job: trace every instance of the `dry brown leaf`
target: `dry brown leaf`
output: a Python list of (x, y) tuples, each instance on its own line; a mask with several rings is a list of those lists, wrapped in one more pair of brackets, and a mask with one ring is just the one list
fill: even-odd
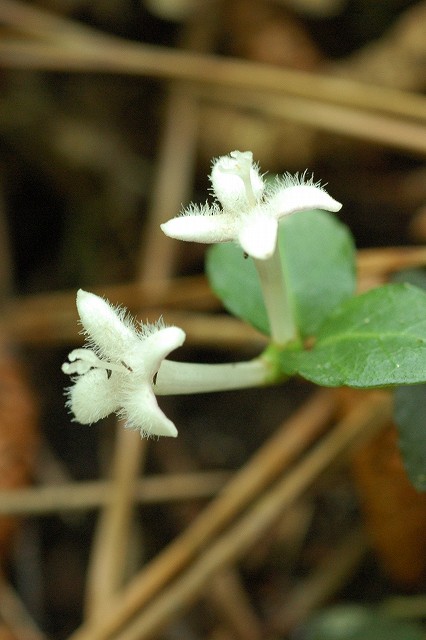
[[(398, 436), (396, 426), (392, 423), (353, 454), (352, 467), (355, 485), (364, 519), (365, 525), (371, 544), (384, 571), (395, 584), (405, 588), (415, 588), (421, 585), (426, 575), (426, 494), (418, 493), (410, 483), (404, 469), (398, 445)], [(360, 399), (362, 392), (345, 390), (342, 397), (346, 411), (355, 398)]]

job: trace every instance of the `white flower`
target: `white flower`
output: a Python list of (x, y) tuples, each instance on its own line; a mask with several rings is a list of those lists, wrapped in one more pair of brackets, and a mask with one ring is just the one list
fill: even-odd
[(219, 204), (197, 206), (192, 205), (178, 216), (161, 225), (163, 232), (170, 237), (182, 240), (209, 243), (238, 241), (245, 253), (255, 258), (263, 260), (270, 258), (274, 252), (276, 247), (279, 220), (283, 217), (303, 210), (322, 209), (334, 212), (339, 211), (342, 205), (329, 196), (325, 189), (311, 179), (305, 181), (305, 174), (293, 176), (287, 174), (270, 185), (265, 184), (257, 165), (253, 164), (253, 157), (251, 152), (232, 151), (228, 156), (223, 156), (214, 161), (210, 177), (213, 192)]
[(63, 372), (75, 376), (74, 384), (67, 390), (69, 407), (79, 423), (90, 424), (114, 412), (125, 419), (129, 428), (141, 430), (142, 435), (177, 436), (176, 428), (160, 409), (153, 391), (153, 380), (162, 362), (171, 351), (183, 344), (186, 334), (178, 327), (166, 327), (161, 323), (154, 325), (142, 325), (136, 328), (123, 309), (116, 309), (103, 299), (80, 289), (77, 294), (77, 306), (82, 326), (88, 342), (88, 348), (75, 349), (69, 355), (69, 362), (62, 365)]

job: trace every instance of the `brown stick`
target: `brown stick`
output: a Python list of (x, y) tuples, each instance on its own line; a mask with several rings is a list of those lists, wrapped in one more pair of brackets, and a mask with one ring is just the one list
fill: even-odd
[[(8, 40), (0, 42), (0, 65), (5, 67), (41, 69), (50, 71), (119, 73), (152, 76), (164, 79), (185, 81), (208, 85), (280, 95), (290, 95), (363, 109), (377, 111), (425, 121), (425, 99), (418, 95), (385, 87), (376, 87), (352, 80), (275, 67), (263, 64), (240, 60), (222, 58), (211, 55), (194, 53), (132, 42), (92, 31), (93, 36), (68, 39), (67, 48), (56, 42), (30, 42), (26, 40)], [(8, 16), (0, 13), (0, 20), (5, 22)], [(79, 29), (89, 32), (89, 28), (80, 25)]]
[[(105, 295), (111, 302), (122, 304), (145, 319), (154, 320), (162, 313), (169, 324), (175, 323), (182, 326), (187, 331), (188, 339), (197, 344), (211, 344), (213, 339), (225, 346), (228, 339), (233, 346), (245, 345), (252, 340), (254, 345), (260, 338), (258, 334), (240, 322), (231, 318), (205, 316), (172, 311), (177, 308), (183, 309), (211, 310), (220, 308), (220, 304), (211, 291), (205, 278), (204, 277), (176, 278), (158, 283), (116, 285), (93, 290), (100, 295)], [(75, 307), (75, 291), (14, 298), (7, 303), (1, 322), (12, 338), (23, 344), (43, 345), (54, 344), (73, 344), (79, 339), (76, 331), (77, 313)], [(384, 280), (392, 273), (405, 268), (426, 265), (426, 249), (422, 247), (391, 247), (393, 248), (359, 250), (358, 255), (358, 271), (361, 279)]]
[[(73, 61), (80, 64), (75, 58), (82, 54), (93, 54), (95, 67), (99, 70), (99, 58), (106, 57), (107, 71), (137, 72), (172, 79), (188, 80), (233, 88), (237, 87), (263, 92), (283, 93), (328, 102), (400, 115), (425, 120), (425, 100), (420, 96), (406, 92), (383, 87), (376, 87), (351, 80), (286, 69), (246, 61), (226, 60), (212, 56), (174, 50), (133, 43), (102, 33), (75, 21), (70, 20), (17, 0), (3, 0), (0, 4), (0, 21), (14, 29), (50, 42), (50, 47), (44, 43), (36, 43), (31, 57), (27, 62), (29, 66), (36, 64), (59, 65), (64, 64), (64, 56), (69, 58), (69, 66), (64, 70), (70, 70)], [(19, 43), (4, 42), (3, 60), (25, 65), (25, 44), (30, 50), (33, 43), (23, 41)], [(58, 42), (65, 42), (69, 50), (52, 52)]]
[(37, 625), (14, 589), (6, 580), (4, 576), (0, 576), (0, 615), (2, 620), (10, 629), (16, 640), (46, 640), (46, 637)]
[(395, 148), (424, 155), (426, 151), (426, 133), (423, 124), (381, 114), (371, 113), (358, 109), (313, 100), (294, 96), (278, 97), (273, 100), (256, 95), (214, 88), (214, 91), (205, 90), (201, 93), (209, 101), (209, 93), (212, 97), (214, 102), (225, 105), (256, 109), (262, 114), (276, 119), (295, 122), (316, 129)]
[(106, 638), (117, 630), (124, 622), (138, 611), (193, 559), (196, 554), (216, 535), (285, 468), (301, 454), (304, 450), (325, 428), (335, 410), (334, 395), (328, 391), (319, 392), (278, 429), (278, 430), (258, 451), (248, 463), (236, 474), (223, 491), (178, 538), (174, 541), (137, 575), (123, 591), (120, 598), (111, 603), (109, 611), (97, 625), (86, 623), (72, 636), (72, 640), (100, 640)]
[(387, 276), (392, 273), (408, 268), (426, 265), (426, 247), (419, 247), (393, 247), (377, 249), (366, 249), (358, 251), (358, 271), (361, 278), (367, 276), (374, 275)]
[[(163, 590), (122, 633), (115, 636), (116, 640), (145, 640), (157, 632), (175, 616), (196, 599), (200, 592), (215, 573), (241, 558), (288, 507), (327, 469), (362, 441), (370, 437), (389, 420), (391, 412), (391, 400), (389, 396), (381, 394), (371, 394), (340, 422), (334, 428), (330, 433), (287, 474), (273, 487), (266, 492), (233, 526), (208, 547), (202, 555), (178, 578)], [(87, 638), (93, 640), (106, 640), (118, 627), (108, 629), (105, 624), (101, 632), (100, 627), (85, 635), (80, 632), (72, 636), (73, 640)], [(119, 621), (121, 626), (129, 622), (130, 612), (123, 605)]]
[[(70, 482), (61, 486), (43, 486), (11, 491), (0, 491), (0, 514), (31, 515), (37, 515), (61, 512), (93, 509), (106, 504), (110, 501), (114, 485), (109, 481), (93, 481), (91, 482)], [(149, 476), (136, 481), (134, 487), (134, 497), (135, 501), (145, 504), (192, 500), (199, 498), (207, 498), (216, 494), (229, 479), (231, 473), (223, 471), (212, 471), (210, 472), (176, 473)]]
[(220, 611), (222, 617), (232, 631), (232, 635), (240, 640), (261, 640), (263, 637), (263, 632), (262, 625), (258, 616), (255, 612), (254, 608), (247, 595), (239, 575), (235, 568), (225, 568), (215, 574), (209, 582), (206, 598), (212, 604)]
[(101, 512), (94, 539), (86, 582), (86, 617), (97, 616), (102, 614), (108, 602), (121, 588), (127, 552), (127, 544), (133, 511), (134, 499), (133, 485), (141, 468), (142, 461), (146, 451), (146, 440), (142, 440), (139, 432), (126, 430), (121, 422), (117, 420), (116, 433), (116, 441), (113, 465), (113, 475), (110, 499)]
[(364, 534), (360, 529), (348, 534), (344, 539), (315, 570), (310, 576), (300, 582), (286, 597), (281, 607), (277, 604), (277, 614), (268, 623), (268, 627), (275, 633), (285, 637), (293, 628), (299, 624), (314, 610), (322, 606), (339, 591), (363, 558), (368, 548)]
[[(266, 345), (267, 339), (250, 326), (237, 319), (230, 316), (220, 315), (216, 316), (186, 312), (173, 312), (161, 307), (153, 311), (147, 311), (141, 310), (140, 315), (145, 321), (155, 323), (159, 317), (163, 317), (167, 324), (181, 327), (186, 332), (186, 344), (202, 346), (210, 346), (217, 349), (224, 348), (228, 352), (233, 349), (252, 349), (258, 351)], [(82, 340), (78, 333), (77, 319), (71, 316), (66, 319), (56, 316), (47, 314), (44, 318), (40, 318), (40, 322), (33, 325), (13, 325), (9, 315), (3, 326), (7, 327), (9, 337), (21, 344), (36, 346), (81, 344)]]
[(156, 175), (148, 222), (148, 229), (144, 229), (144, 235), (151, 239), (142, 244), (141, 271), (144, 281), (166, 281), (173, 273), (174, 261), (179, 244), (168, 238), (161, 231), (160, 224), (178, 213), (191, 194), (192, 182), (194, 173), (195, 157), (198, 134), (199, 107), (198, 101), (188, 87), (173, 85), (168, 95), (167, 112), (159, 158), (157, 162)]

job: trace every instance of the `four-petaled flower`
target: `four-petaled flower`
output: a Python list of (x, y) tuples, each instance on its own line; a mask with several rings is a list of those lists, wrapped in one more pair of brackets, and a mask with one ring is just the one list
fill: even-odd
[(227, 156), (220, 157), (213, 162), (210, 178), (214, 195), (220, 204), (191, 205), (178, 216), (161, 225), (162, 230), (166, 235), (176, 239), (206, 243), (238, 241), (245, 253), (257, 259), (264, 260), (271, 257), (276, 248), (279, 220), (285, 216), (304, 210), (321, 209), (336, 212), (340, 210), (341, 204), (328, 195), (325, 189), (311, 179), (305, 181), (305, 174), (292, 176), (288, 173), (271, 184), (265, 184), (257, 165), (253, 164), (252, 152), (233, 151)]
[(156, 325), (141, 325), (137, 328), (127, 316), (125, 310), (113, 307), (103, 299), (80, 289), (77, 294), (77, 308), (89, 348), (74, 349), (69, 355), (69, 362), (62, 364), (63, 373), (75, 375), (74, 383), (67, 391), (68, 405), (78, 422), (90, 424), (114, 412), (127, 421), (127, 427), (141, 431), (142, 435), (177, 436), (176, 428), (160, 409), (153, 391), (153, 380), (162, 362), (171, 351), (183, 344), (186, 334), (178, 327), (166, 327), (160, 322)]

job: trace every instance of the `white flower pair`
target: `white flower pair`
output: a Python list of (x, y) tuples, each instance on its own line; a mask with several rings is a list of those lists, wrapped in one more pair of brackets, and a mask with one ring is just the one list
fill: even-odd
[[(129, 428), (138, 429), (144, 435), (158, 435), (177, 436), (177, 429), (158, 407), (154, 391), (154, 380), (168, 354), (184, 343), (185, 333), (178, 327), (167, 327), (162, 323), (137, 327), (127, 318), (124, 310), (115, 309), (104, 300), (93, 294), (80, 290), (77, 295), (77, 306), (81, 322), (88, 341), (88, 347), (74, 350), (69, 355), (69, 362), (62, 366), (63, 372), (75, 376), (75, 384), (68, 389), (68, 404), (77, 421), (87, 425), (115, 412), (126, 421)], [(213, 164), (210, 178), (214, 194), (220, 205), (191, 206), (179, 216), (162, 225), (165, 234), (177, 239), (207, 243), (237, 241), (246, 254), (258, 261), (268, 262), (276, 250), (279, 219), (296, 212), (313, 209), (323, 209), (335, 212), (342, 208), (322, 187), (304, 179), (287, 175), (270, 186), (266, 184), (253, 162), (252, 153), (235, 151), (229, 155), (218, 158)], [(260, 359), (236, 365), (197, 365), (166, 362), (163, 368), (162, 389), (177, 389), (177, 393), (190, 392), (192, 382), (196, 391), (214, 389), (223, 382), (223, 388), (251, 386), (263, 384), (269, 375), (264, 360)], [(206, 382), (200, 384), (200, 377), (206, 374)]]

